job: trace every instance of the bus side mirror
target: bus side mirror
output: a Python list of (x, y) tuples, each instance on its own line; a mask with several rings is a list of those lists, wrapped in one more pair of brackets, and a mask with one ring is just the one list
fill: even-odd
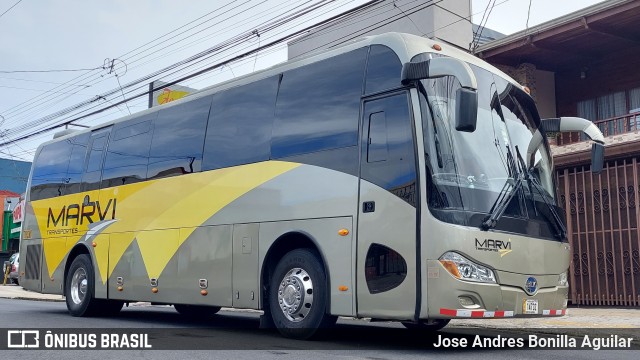
[(408, 85), (413, 82), (425, 79), (437, 78), (447, 76), (454, 76), (460, 83), (461, 88), (456, 91), (456, 105), (455, 124), (456, 130), (460, 131), (471, 132), (475, 131), (477, 122), (477, 108), (478, 104), (477, 83), (475, 76), (469, 65), (460, 60), (448, 57), (437, 57), (421, 62), (410, 62), (403, 65), (401, 77), (401, 81), (403, 85)]
[(540, 128), (534, 134), (529, 144), (527, 152), (527, 158), (530, 161), (529, 166), (533, 166), (533, 155), (536, 150), (542, 143), (543, 138), (541, 132), (567, 132), (578, 131), (582, 132), (595, 143), (592, 144), (592, 154), (591, 169), (592, 173), (600, 173), (604, 166), (604, 136), (598, 127), (589, 120), (576, 117), (561, 117), (557, 118), (541, 119)]
[(456, 131), (471, 132), (475, 132), (477, 121), (478, 99), (477, 91), (465, 88), (459, 88), (456, 93), (456, 102), (455, 125)]
[(591, 156), (592, 154), (591, 165), (591, 172), (595, 174), (599, 174), (603, 170), (604, 166), (604, 145), (599, 143), (592, 143), (592, 151)]

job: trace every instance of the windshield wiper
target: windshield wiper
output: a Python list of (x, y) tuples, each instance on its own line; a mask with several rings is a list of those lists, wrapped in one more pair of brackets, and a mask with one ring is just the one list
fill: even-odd
[[(547, 196), (543, 193), (545, 192), (542, 186), (536, 177), (531, 174), (533, 168), (527, 168), (517, 146), (516, 147), (516, 153), (523, 170), (524, 179), (526, 180), (529, 185), (529, 190), (534, 208), (537, 211), (535, 207), (535, 200), (531, 184), (538, 193), (547, 207), (553, 218), (554, 222), (552, 222), (557, 232), (555, 235), (560, 239), (566, 238), (567, 232), (566, 228), (562, 219), (556, 210), (553, 204), (548, 201)], [(542, 213), (545, 217), (549, 220), (546, 214)]]
[(510, 203), (514, 195), (519, 192), (523, 184), (523, 177), (518, 175), (516, 180), (508, 179), (502, 189), (498, 197), (491, 208), (488, 215), (481, 224), (481, 228), (484, 230), (488, 230), (493, 228), (496, 226), (497, 222), (502, 216)]
[[(527, 169), (516, 144), (515, 148), (520, 166), (520, 170), (514, 169), (515, 181), (512, 179), (507, 180), (494, 204), (490, 210), (489, 214), (481, 224), (482, 230), (488, 230), (494, 228), (499, 220), (502, 216), (510, 203), (514, 195), (522, 190), (525, 180), (529, 187), (530, 198), (537, 213), (533, 191), (534, 188), (538, 193), (547, 207), (553, 218), (550, 222), (554, 227), (557, 232), (555, 236), (561, 239), (566, 238), (566, 228), (562, 219), (553, 206), (547, 199), (542, 186), (535, 177), (531, 173), (531, 169)], [(542, 213), (548, 220), (550, 220), (546, 214)]]
[(507, 145), (507, 163), (509, 174), (512, 178), (507, 179), (497, 198), (491, 208), (487, 217), (481, 223), (481, 229), (486, 231), (495, 227), (498, 221), (503, 215), (515, 194), (519, 194), (520, 200), (520, 207), (523, 208), (522, 194), (521, 190), (523, 186), (525, 178), (521, 170), (519, 171), (515, 160), (508, 144)]

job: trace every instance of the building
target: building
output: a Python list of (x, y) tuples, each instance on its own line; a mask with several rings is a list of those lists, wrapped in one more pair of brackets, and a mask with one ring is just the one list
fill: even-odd
[(367, 35), (375, 35), (390, 32), (403, 32), (445, 41), (463, 49), (468, 49), (473, 39), (473, 31), (471, 23), (468, 19), (471, 13), (471, 0), (444, 0), (436, 2), (408, 0), (386, 1), (367, 7), (345, 19), (340, 19), (312, 29), (307, 34), (289, 42), (288, 47), (288, 59), (294, 59), (318, 51), (331, 48), (354, 39)]
[(5, 190), (20, 194), (25, 193), (28, 178), (31, 166), (31, 162), (20, 161), (0, 158), (0, 190)]
[(640, 198), (640, 133), (640, 72), (637, 67), (640, 53), (640, 0), (609, 0), (483, 45), (476, 49), (476, 55), (497, 66), (531, 89), (542, 117), (577, 116), (594, 121), (606, 136), (606, 168), (600, 175), (590, 173), (590, 144), (576, 133), (558, 135), (552, 148), (557, 175), (560, 198), (565, 209), (573, 259), (570, 270), (571, 300), (574, 304), (640, 306), (640, 235), (638, 231)]

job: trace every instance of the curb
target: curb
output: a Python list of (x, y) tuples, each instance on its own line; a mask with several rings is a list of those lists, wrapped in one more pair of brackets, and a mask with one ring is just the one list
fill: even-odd
[(59, 299), (40, 298), (36, 298), (21, 296), (1, 296), (0, 294), (0, 298), (4, 299), (23, 300), (37, 301), (48, 302), (62, 302), (66, 301), (63, 298)]

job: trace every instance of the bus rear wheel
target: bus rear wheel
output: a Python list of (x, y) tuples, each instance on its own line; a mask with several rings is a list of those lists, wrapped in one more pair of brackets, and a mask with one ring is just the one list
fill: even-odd
[(314, 251), (307, 249), (297, 249), (289, 252), (279, 261), (273, 273), (268, 295), (270, 312), (275, 326), (283, 336), (296, 339), (307, 339), (311, 337), (321, 328), (327, 327), (335, 323), (336, 317), (327, 314), (327, 281), (324, 268)]
[(220, 311), (220, 307), (209, 306), (193, 305), (178, 304), (174, 304), (175, 310), (182, 315), (193, 318), (198, 317), (204, 317), (213, 315)]
[(95, 315), (99, 312), (101, 303), (94, 297), (95, 280), (93, 267), (90, 256), (86, 254), (81, 254), (74, 259), (69, 269), (68, 274), (65, 280), (65, 289), (64, 293), (67, 307), (70, 314), (78, 317)]

